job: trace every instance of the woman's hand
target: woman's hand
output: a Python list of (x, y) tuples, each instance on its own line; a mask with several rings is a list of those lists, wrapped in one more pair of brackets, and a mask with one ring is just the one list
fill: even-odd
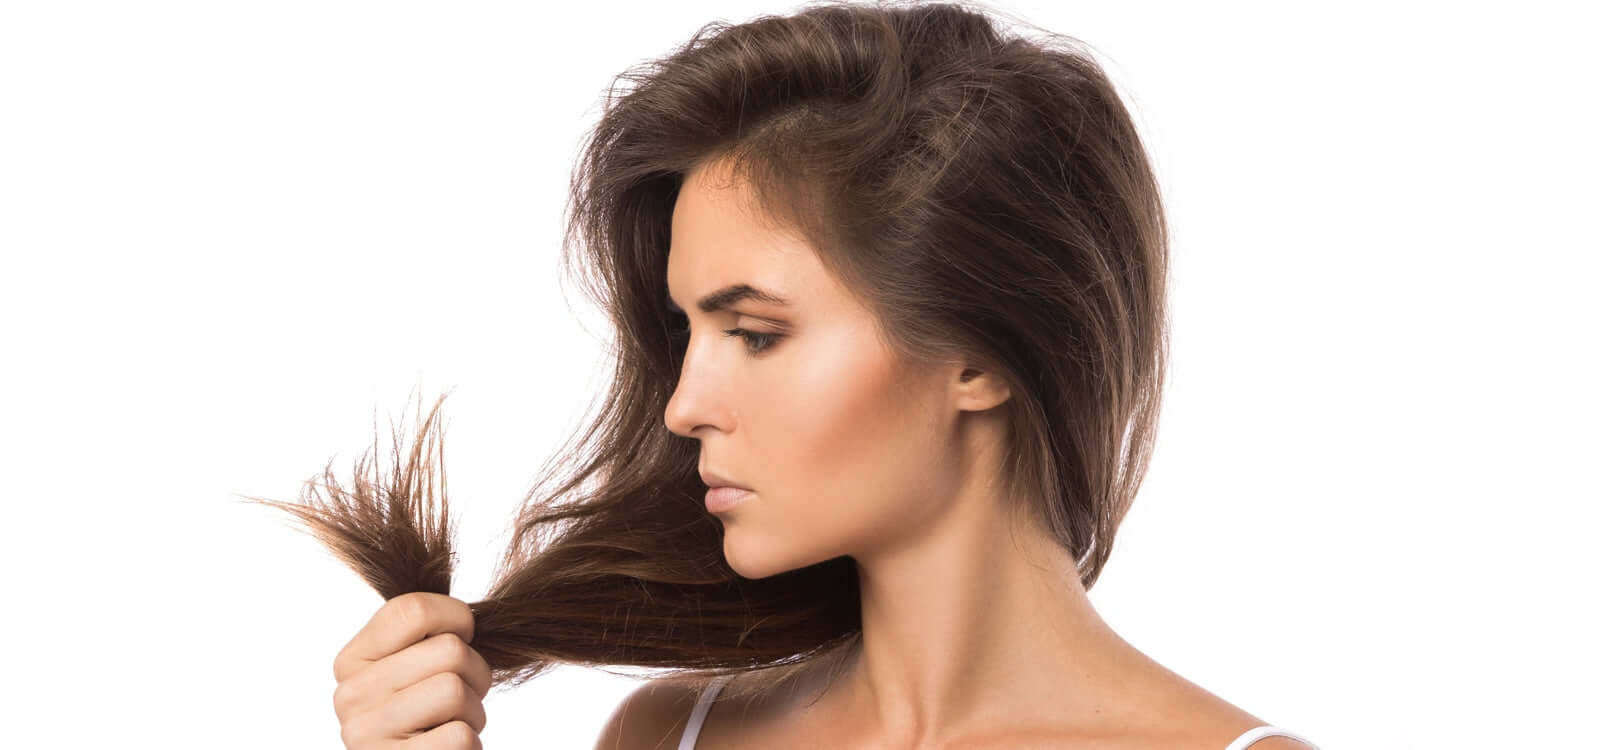
[(481, 655), (468, 645), (473, 636), (474, 618), (466, 602), (449, 596), (416, 591), (390, 599), (336, 656), (333, 673), (338, 683), (332, 701), (341, 725), (341, 739), (348, 750), (376, 750), (380, 748), (405, 748), (409, 750), (482, 750), (479, 735), (487, 722), (482, 702), (491, 685), (491, 670)]

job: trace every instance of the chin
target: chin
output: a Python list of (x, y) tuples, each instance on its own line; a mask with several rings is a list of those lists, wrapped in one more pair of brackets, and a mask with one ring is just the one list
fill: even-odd
[(723, 547), (725, 558), (733, 570), (740, 576), (746, 579), (763, 579), (793, 569), (793, 566), (783, 564), (781, 560), (767, 551), (746, 549), (735, 539), (737, 532), (729, 532), (725, 530)]
[(772, 539), (749, 528), (741, 528), (740, 522), (724, 523), (723, 540), (723, 553), (730, 567), (741, 577), (752, 580), (765, 578), (801, 568), (821, 561), (823, 558), (805, 554), (806, 550), (796, 550), (786, 547), (784, 543), (793, 539)]
[(733, 571), (743, 578), (757, 580), (817, 565), (851, 553), (863, 536), (851, 517), (823, 520), (813, 516), (793, 517), (770, 513), (775, 506), (758, 505), (764, 498), (757, 497), (747, 504), (716, 516), (722, 521), (722, 544), (724, 557)]

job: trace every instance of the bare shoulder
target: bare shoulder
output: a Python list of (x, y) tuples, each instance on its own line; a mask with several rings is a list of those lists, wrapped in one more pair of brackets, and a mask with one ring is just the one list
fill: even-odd
[[(1185, 745), (1216, 750), (1221, 750), (1251, 729), (1264, 726), (1272, 726), (1271, 723), (1219, 698), (1214, 697), (1209, 701), (1203, 701), (1192, 715), (1193, 727), (1196, 731)], [(1256, 740), (1249, 744), (1247, 750), (1313, 750), (1313, 746), (1292, 738), (1280, 736), (1268, 736)]]
[[(1274, 724), (1169, 671), (1171, 678), (1167, 683), (1168, 689), (1155, 694), (1163, 695), (1164, 699), (1151, 701), (1158, 709), (1158, 713), (1167, 723), (1162, 733), (1175, 746), (1221, 750), (1249, 730)], [(1312, 750), (1312, 746), (1298, 740), (1281, 736), (1270, 736), (1253, 741), (1247, 750)], [(1159, 726), (1162, 722), (1152, 721), (1151, 726)]]
[[(1220, 699), (1215, 699), (1215, 703), (1205, 712), (1206, 719), (1197, 721), (1197, 727), (1202, 728), (1200, 734), (1194, 737), (1194, 746), (1221, 750), (1251, 729), (1273, 724)], [(1249, 743), (1247, 750), (1313, 750), (1313, 746), (1292, 738), (1280, 736), (1267, 736)]]
[(605, 725), (595, 745), (595, 750), (670, 750), (675, 747), (681, 737), (699, 694), (698, 689), (692, 685), (667, 678), (658, 678), (645, 683), (634, 690), (615, 709)]
[(1279, 736), (1273, 736), (1257, 740), (1248, 746), (1248, 750), (1312, 750), (1312, 746), (1291, 738)]

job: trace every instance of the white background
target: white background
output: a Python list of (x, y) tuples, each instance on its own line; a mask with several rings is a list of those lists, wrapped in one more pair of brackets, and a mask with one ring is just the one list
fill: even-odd
[[(460, 527), (456, 597), (481, 595), (516, 503), (601, 388), (604, 322), (555, 266), (571, 161), (613, 75), (684, 42), (702, 23), (791, 11), (790, 3), (278, 3), (3, 3), (0, 13), (0, 383), (7, 398), (0, 448), (7, 488), (4, 746), (339, 748), (331, 660), (382, 600), (279, 511), (240, 502), (239, 494), (289, 499), (331, 459), (340, 475), (418, 389), (427, 401), (448, 388), (446, 464)], [(1595, 145), (1593, 27), (1552, 5), (1047, 2), (996, 3), (996, 8), (1091, 43), (1136, 112), (1164, 187), (1173, 229), (1173, 369), (1154, 465), (1092, 599), (1121, 634), (1166, 665), (1245, 709), (1333, 748), (1527, 747), (1592, 741), (1595, 557)], [(491, 693), (484, 741), (489, 748), (588, 748), (632, 679), (565, 667), (516, 691)]]

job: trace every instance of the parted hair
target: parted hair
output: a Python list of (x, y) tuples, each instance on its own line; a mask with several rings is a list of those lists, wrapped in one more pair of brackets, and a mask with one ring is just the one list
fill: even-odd
[[(761, 216), (804, 237), (828, 270), (872, 311), (886, 340), (907, 363), (976, 362), (1010, 386), (1003, 482), (1006, 494), (1073, 554), (1083, 586), (1093, 587), (1148, 466), (1165, 374), (1167, 231), (1155, 174), (1130, 114), (1086, 45), (1061, 33), (1007, 28), (992, 11), (969, 3), (827, 2), (739, 23), (711, 22), (670, 53), (629, 68), (611, 81), (601, 118), (584, 139), (571, 177), (560, 264), (607, 314), (614, 329), (609, 386), (582, 426), (544, 466), (522, 506), (486, 597), (474, 603), (474, 647), (490, 664), (495, 684), (519, 684), (556, 664), (658, 668), (686, 684), (759, 668), (783, 675), (860, 639), (860, 592), (854, 560), (845, 556), (759, 579), (738, 576), (722, 555), (722, 525), (703, 505), (697, 441), (669, 432), (662, 418), (685, 356), (684, 316), (668, 307), (666, 269), (672, 207), (687, 174), (713, 161), (731, 166), (758, 198)], [(440, 396), (407, 446), (393, 433), (394, 466), (386, 472), (364, 454), (344, 484), (326, 466), (294, 503), (248, 498), (286, 510), (387, 599), (415, 590), (448, 594), (454, 558), (439, 433)]]

